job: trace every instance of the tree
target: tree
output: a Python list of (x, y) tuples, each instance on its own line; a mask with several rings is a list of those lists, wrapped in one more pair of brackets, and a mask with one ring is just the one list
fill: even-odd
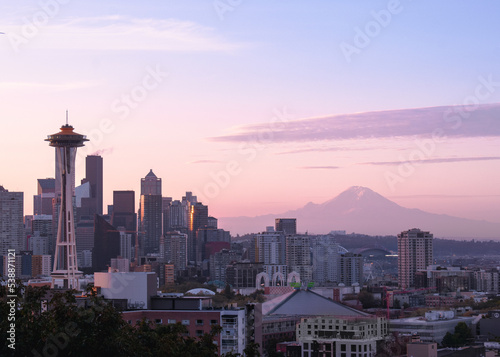
[(230, 300), (234, 298), (234, 293), (232, 291), (231, 286), (227, 283), (226, 283), (224, 291), (224, 295), (226, 299)]
[(259, 344), (254, 342), (250, 342), (245, 348), (244, 351), (244, 356), (249, 357), (260, 357), (259, 348)]
[(449, 332), (447, 332), (442, 341), (441, 344), (444, 347), (458, 347), (460, 342), (457, 339), (456, 335)]
[(377, 307), (380, 305), (380, 301), (375, 299), (373, 295), (369, 292), (363, 288), (358, 295), (358, 299), (362, 304), (364, 309), (375, 307)]
[(455, 335), (457, 335), (458, 340), (463, 342), (463, 344), (467, 344), (467, 341), (470, 341), (473, 337), (472, 333), (471, 328), (469, 328), (465, 322), (459, 322), (455, 327)]
[(473, 337), (472, 332), (465, 322), (459, 322), (455, 327), (453, 335), (449, 332), (447, 332), (443, 339), (441, 343), (443, 347), (459, 347), (463, 346), (468, 345)]
[[(97, 295), (91, 286), (87, 291), (84, 307), (77, 304), (76, 291), (72, 290), (63, 291), (47, 290), (49, 288), (25, 287), (19, 282), (16, 292), (16, 304), (12, 308), (15, 315), (15, 351), (6, 344), (0, 347), (0, 356), (70, 356), (74, 357), (85, 356), (133, 356), (150, 357), (162, 355), (176, 357), (217, 357), (218, 348), (213, 339), (221, 332), (221, 326), (214, 326), (210, 332), (199, 337), (186, 336), (187, 328), (180, 323), (176, 324), (156, 326), (151, 322), (144, 320), (133, 326), (126, 323), (119, 312), (109, 303)], [(0, 292), (0, 316), (8, 316), (11, 309), (10, 299), (6, 294), (6, 290), (2, 288)], [(0, 321), (0, 337), (7, 342), (10, 321), (3, 317)], [(258, 353), (250, 354), (253, 346), (249, 346), (248, 357), (258, 357)]]

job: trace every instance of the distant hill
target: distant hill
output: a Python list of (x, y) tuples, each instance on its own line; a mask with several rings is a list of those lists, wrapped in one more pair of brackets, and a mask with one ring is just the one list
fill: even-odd
[(460, 218), (447, 215), (433, 214), (417, 209), (411, 209), (400, 206), (368, 188), (357, 186), (353, 186), (332, 199), (321, 204), (308, 203), (304, 207), (279, 214), (272, 214), (253, 217), (227, 217), (219, 218), (219, 223), (225, 230), (230, 230), (233, 235), (264, 231), (266, 226), (274, 225), (274, 218), (297, 218), (297, 227), (299, 232), (308, 232), (312, 234), (328, 233), (333, 230), (344, 230), (348, 233), (354, 232), (371, 235), (394, 235), (404, 230), (412, 228), (419, 228), (433, 233), (435, 237), (474, 238), (500, 238), (500, 223), (496, 223)]

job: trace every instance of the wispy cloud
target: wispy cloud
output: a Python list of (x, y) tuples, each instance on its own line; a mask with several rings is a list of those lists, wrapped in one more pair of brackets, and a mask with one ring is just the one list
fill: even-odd
[[(356, 151), (373, 150), (376, 148), (370, 147), (317, 147), (308, 147), (310, 148), (305, 148), (293, 150), (278, 152), (274, 154), (277, 155), (281, 155), (296, 154), (314, 152), (326, 152), (349, 151)], [(384, 149), (386, 148), (385, 146)]]
[(218, 163), (222, 163), (222, 161), (216, 160), (198, 160), (194, 161), (188, 163), (190, 164), (207, 164)]
[(80, 82), (55, 83), (33, 82), (0, 82), (0, 90), (6, 90), (10, 91), (15, 90), (38, 90), (59, 91), (63, 91), (80, 89), (96, 87), (102, 85), (102, 82), (92, 81), (84, 81)]
[[(450, 106), (381, 111), (330, 116), (297, 120), (288, 122), (278, 129), (273, 129), (273, 143), (343, 140), (358, 139), (373, 139), (396, 138), (419, 136), (430, 136), (436, 130), (441, 130), (443, 136), (456, 138), (467, 137), (495, 137), (500, 136), (500, 104), (483, 104), (472, 110), (466, 107)], [(237, 142), (257, 140), (263, 131), (269, 131), (269, 123), (241, 126), (235, 133), (211, 138), (210, 140), (218, 142)]]
[(301, 169), (338, 169), (341, 167), (335, 166), (304, 166), (300, 167), (297, 168)]
[[(500, 160), (500, 157), (469, 157), (467, 158), (438, 158), (432, 159), (414, 160), (410, 161), (413, 163), (424, 164), (447, 163), (461, 162), (482, 161), (496, 160)], [(389, 165), (389, 166), (393, 165), (395, 166), (400, 165), (403, 161), (387, 161), (383, 162), (368, 162), (358, 164), (360, 165), (380, 165), (385, 166)]]
[(426, 195), (424, 194), (422, 195), (411, 195), (391, 196), (387, 196), (387, 198), (391, 199), (395, 199), (416, 198), (435, 198), (439, 199), (444, 198), (455, 198), (459, 199), (470, 198), (485, 198), (500, 197), (500, 195), (448, 195), (434, 194), (430, 194)]
[[(41, 29), (36, 41), (29, 44), (30, 48), (89, 50), (134, 50), (141, 51), (146, 50), (183, 52), (232, 51), (247, 46), (247, 44), (232, 42), (222, 37), (212, 28), (200, 25), (194, 22), (175, 19), (151, 19), (133, 18), (116, 15), (107, 16), (65, 19), (58, 21), (50, 22)], [(21, 25), (11, 24), (2, 28), (2, 32), (20, 34)]]

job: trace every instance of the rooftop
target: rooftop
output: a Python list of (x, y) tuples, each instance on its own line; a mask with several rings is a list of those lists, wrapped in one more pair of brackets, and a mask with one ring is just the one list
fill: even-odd
[(267, 316), (276, 315), (292, 315), (315, 316), (321, 315), (338, 316), (366, 317), (371, 315), (344, 305), (324, 297), (310, 290), (295, 290), (267, 302), (263, 303), (262, 308), (262, 313)]

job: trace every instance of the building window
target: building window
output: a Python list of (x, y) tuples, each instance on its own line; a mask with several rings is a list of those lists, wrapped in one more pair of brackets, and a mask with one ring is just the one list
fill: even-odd
[(346, 345), (345, 344), (341, 344), (341, 351), (346, 351)]
[(305, 351), (307, 349), (309, 349), (309, 343), (304, 343), (304, 347)]
[(162, 324), (162, 319), (155, 319), (155, 323), (158, 324)]
[(190, 324), (190, 320), (182, 320), (182, 325), (189, 325)]
[(213, 325), (217, 325), (218, 323), (218, 321), (216, 320), (210, 320), (210, 324)]
[(356, 345), (351, 345), (351, 352), (356, 352)]
[(204, 324), (203, 320), (196, 320), (196, 325), (200, 326)]
[(196, 330), (196, 336), (200, 337), (201, 336), (202, 336), (204, 332), (202, 331), (204, 330)]
[(175, 324), (176, 322), (176, 320), (174, 319), (168, 319), (168, 324)]

